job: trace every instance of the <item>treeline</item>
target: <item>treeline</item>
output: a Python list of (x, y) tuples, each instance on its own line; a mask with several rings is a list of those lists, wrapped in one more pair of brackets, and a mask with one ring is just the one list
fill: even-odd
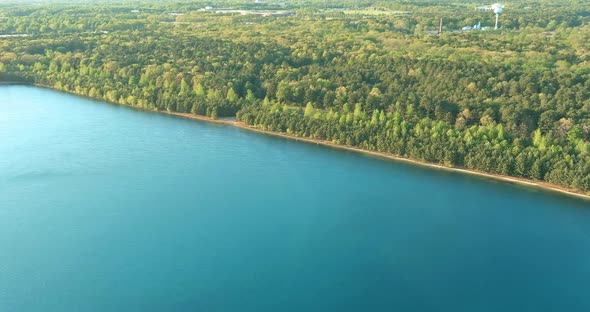
[(506, 131), (503, 125), (492, 122), (466, 127), (453, 126), (443, 121), (436, 121), (429, 118), (421, 118), (375, 110), (370, 114), (365, 113), (358, 107), (352, 112), (326, 112), (316, 111), (310, 103), (303, 114), (280, 104), (268, 102), (265, 106), (247, 106), (238, 113), (238, 118), (247, 124), (259, 127), (265, 130), (283, 132), (299, 136), (330, 141), (337, 144), (343, 144), (449, 166), (462, 167), (492, 173), (545, 181), (580, 190), (590, 191), (590, 144), (586, 141), (581, 140), (573, 134), (560, 144), (543, 135), (539, 129), (533, 132), (531, 138), (518, 137)]
[[(578, 11), (576, 24), (545, 25), (543, 29), (507, 29), (502, 32), (476, 32), (428, 36), (412, 31), (420, 22), (390, 16), (329, 18), (324, 14), (302, 14), (292, 18), (222, 15), (199, 11), (188, 11), (183, 15), (171, 15), (152, 3), (139, 13), (132, 13), (131, 6), (45, 6), (22, 9), (0, 9), (1, 15), (14, 21), (11, 27), (46, 28), (29, 37), (0, 39), (0, 81), (25, 81), (115, 103), (154, 110), (164, 110), (220, 117), (235, 116), (249, 125), (448, 165), (544, 181), (583, 191), (590, 191), (590, 40), (590, 26), (583, 6), (554, 6), (544, 18), (559, 21), (561, 17)], [(184, 2), (177, 7), (186, 9), (199, 4)], [(524, 17), (533, 19), (539, 13), (531, 11)], [(415, 10), (426, 10), (416, 3)], [(168, 11), (176, 4), (166, 4)]]

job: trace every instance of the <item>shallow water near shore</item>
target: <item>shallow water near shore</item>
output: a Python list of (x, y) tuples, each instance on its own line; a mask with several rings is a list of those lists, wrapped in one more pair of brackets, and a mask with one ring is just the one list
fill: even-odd
[(590, 202), (565, 196), (456, 173), (429, 169), (254, 133), (242, 129), (135, 110), (31, 86), (0, 86), (0, 311), (557, 311), (590, 311)]

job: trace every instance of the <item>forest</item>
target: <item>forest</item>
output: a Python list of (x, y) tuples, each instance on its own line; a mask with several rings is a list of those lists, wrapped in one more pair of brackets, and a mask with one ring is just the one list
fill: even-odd
[[(273, 2), (249, 1), (178, 1), (166, 3), (147, 1), (71, 4), (48, 1), (44, 3), (0, 2), (0, 82), (30, 83), (101, 100), (149, 110), (191, 113), (215, 118), (234, 117), (252, 127), (388, 153), (427, 162), (552, 183), (581, 193), (590, 193), (590, 0), (552, 1), (547, 0), (508, 2), (499, 20), (499, 30), (493, 30), (494, 13), (476, 9), (484, 4), (470, 0), (330, 1)], [(486, 30), (461, 31), (462, 27), (482, 23)], [(442, 34), (437, 32), (441, 17), (444, 21)]]

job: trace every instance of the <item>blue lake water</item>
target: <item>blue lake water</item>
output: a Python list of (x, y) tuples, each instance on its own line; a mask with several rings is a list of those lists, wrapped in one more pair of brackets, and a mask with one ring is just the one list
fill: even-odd
[(0, 311), (456, 311), (590, 311), (590, 202), (551, 193), (459, 174), (417, 167), (338, 150), (266, 136), (231, 127), (217, 125), (111, 105), (45, 89), (25, 86), (0, 86)]

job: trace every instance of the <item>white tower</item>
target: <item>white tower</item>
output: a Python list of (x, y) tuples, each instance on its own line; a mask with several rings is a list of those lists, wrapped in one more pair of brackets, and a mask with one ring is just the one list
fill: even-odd
[(502, 12), (504, 7), (502, 4), (495, 3), (497, 4), (493, 4), (491, 7), (493, 11), (496, 15), (495, 29), (497, 30), (498, 28), (498, 22), (499, 16)]

